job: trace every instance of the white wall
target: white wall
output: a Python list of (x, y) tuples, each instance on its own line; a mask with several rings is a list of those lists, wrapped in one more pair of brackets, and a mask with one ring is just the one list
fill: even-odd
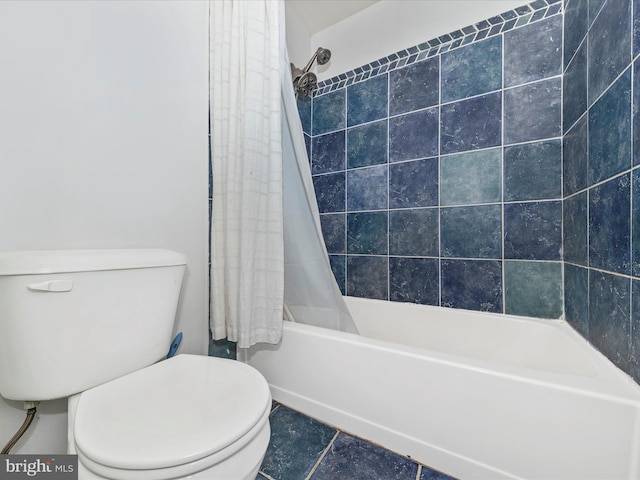
[(306, 27), (293, 8), (292, 9), (286, 1), (285, 5), (286, 39), (288, 53), (290, 62), (299, 68), (303, 68), (311, 57), (311, 34)]
[(316, 72), (320, 81), (330, 78), (396, 52), (473, 24), (504, 12), (529, 3), (525, 0), (383, 0), (338, 23), (311, 36), (311, 50), (322, 47), (332, 50), (332, 60), (326, 65), (317, 67)]
[[(207, 248), (208, 236), (208, 2), (129, 1), (123, 2), (1, 1), (0, 12), (0, 251), (31, 249), (133, 248), (162, 247), (185, 253), (189, 261), (179, 309), (176, 329), (184, 332), (182, 352), (205, 353), (208, 340)], [(65, 451), (66, 403), (58, 401), (43, 404), (33, 432), (14, 449), (14, 453), (56, 453)], [(4, 445), (21, 423), (25, 415), (19, 403), (0, 400), (0, 445)]]

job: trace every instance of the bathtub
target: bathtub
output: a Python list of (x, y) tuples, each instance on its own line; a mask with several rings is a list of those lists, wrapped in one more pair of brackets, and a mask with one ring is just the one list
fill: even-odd
[(268, 379), (274, 399), (321, 421), (462, 479), (483, 479), (640, 479), (640, 387), (585, 341), (563, 320), (544, 320), (345, 297), (361, 336), (287, 322), (280, 345), (259, 345), (239, 352), (240, 358), (259, 370)]

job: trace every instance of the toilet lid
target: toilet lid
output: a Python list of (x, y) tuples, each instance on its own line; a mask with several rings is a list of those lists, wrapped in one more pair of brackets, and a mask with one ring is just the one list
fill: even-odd
[(257, 370), (241, 362), (204, 356), (179, 355), (170, 359), (117, 379), (82, 393), (77, 407), (74, 425), (75, 445), (82, 453), (95, 462), (113, 468), (146, 470), (170, 467), (193, 462), (218, 452), (242, 437), (259, 422), (270, 405), (270, 392), (266, 381)]

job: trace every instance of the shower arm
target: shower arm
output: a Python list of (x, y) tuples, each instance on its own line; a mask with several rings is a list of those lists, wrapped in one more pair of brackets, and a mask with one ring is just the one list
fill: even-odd
[(312, 66), (314, 61), (317, 59), (319, 48), (313, 55), (306, 65), (302, 70), (303, 73), (307, 73), (310, 69)]
[(293, 80), (294, 89), (296, 100), (301, 93), (304, 96), (311, 94), (317, 83), (317, 76), (312, 72), (310, 70), (315, 60), (318, 65), (324, 65), (330, 60), (331, 56), (330, 50), (320, 47), (319, 47), (303, 69), (299, 69), (291, 62), (291, 72)]

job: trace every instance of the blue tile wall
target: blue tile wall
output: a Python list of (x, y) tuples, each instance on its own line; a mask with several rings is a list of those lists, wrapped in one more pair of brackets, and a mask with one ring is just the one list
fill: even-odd
[(389, 161), (393, 162), (430, 157), (438, 154), (438, 120), (439, 112), (438, 108), (431, 108), (395, 117), (389, 118)]
[(503, 309), (502, 262), (490, 260), (461, 260), (441, 259), (441, 305), (447, 307), (502, 313)]
[(509, 201), (517, 201), (536, 200), (560, 198), (562, 190), (562, 144), (560, 139), (509, 146), (504, 148), (504, 200)]
[(638, 0), (570, 0), (565, 3), (564, 33), (563, 116), (563, 207), (565, 318), (585, 337), (619, 367), (640, 381), (640, 358), (637, 354), (640, 340), (639, 310), (640, 288), (637, 278), (640, 274), (640, 219), (636, 200), (640, 194), (640, 171), (637, 167), (637, 145), (639, 95), (638, 80), (638, 41), (638, 18), (640, 7)]
[(561, 78), (553, 78), (534, 83), (507, 89), (504, 96), (504, 121), (505, 125), (504, 140), (508, 144), (561, 136)]
[[(631, 0), (612, 0), (606, 2), (597, 13), (592, 23), (587, 37), (588, 51), (588, 87), (589, 105), (593, 103), (630, 64), (632, 39), (630, 34), (632, 21), (631, 8)], [(589, 12), (594, 16), (596, 12)]]
[(441, 107), (440, 124), (440, 143), (441, 153), (445, 154), (492, 147), (500, 145), (502, 133), (502, 93), (494, 93), (446, 104)]
[(347, 130), (347, 142), (348, 146), (346, 154), (347, 165), (349, 169), (387, 163), (388, 127), (387, 120), (371, 123), (351, 128)]
[[(322, 225), (334, 272), (342, 291), (355, 296), (541, 317), (562, 316), (562, 68), (562, 3), (557, 0), (539, 0), (521, 8), (434, 39), (321, 83), (312, 102), (312, 170), (322, 218)], [(336, 150), (343, 138), (347, 141), (342, 155)], [(535, 299), (546, 298), (543, 307)], [(308, 117), (306, 104), (300, 107)]]
[(631, 164), (631, 68), (624, 73), (589, 110), (588, 144), (589, 148), (589, 184), (594, 184), (630, 168)]
[(344, 130), (324, 135), (313, 137), (312, 142), (312, 150), (311, 163), (312, 173), (315, 174), (340, 171), (345, 169), (345, 132)]
[[(563, 315), (584, 336), (623, 369), (640, 381), (640, 209), (640, 172), (640, 0), (538, 0), (523, 7), (416, 45), (320, 83), (309, 112), (306, 104), (299, 106), (312, 148), (322, 149), (313, 159), (314, 180), (334, 272), (342, 291), (350, 295), (539, 317), (557, 317)], [(344, 158), (331, 150), (321, 136), (335, 134), (345, 136)]]
[(510, 87), (562, 74), (562, 16), (558, 15), (542, 21), (537, 24), (530, 25), (504, 33), (504, 50), (505, 86)]
[(466, 98), (501, 89), (502, 85), (502, 36), (496, 36), (470, 45), (464, 48), (459, 48), (443, 54), (441, 58), (441, 66), (442, 102), (444, 103)]
[(501, 177), (502, 153), (500, 148), (494, 148), (445, 156), (441, 158), (440, 166), (441, 174), (441, 181), (440, 185), (441, 197), (440, 201), (442, 206), (478, 204), (498, 202), (502, 199)]
[(439, 71), (439, 64), (437, 58), (431, 58), (404, 68), (396, 70), (390, 73), (389, 98), (390, 115), (396, 115), (436, 105), (439, 103), (439, 83), (438, 79)]

